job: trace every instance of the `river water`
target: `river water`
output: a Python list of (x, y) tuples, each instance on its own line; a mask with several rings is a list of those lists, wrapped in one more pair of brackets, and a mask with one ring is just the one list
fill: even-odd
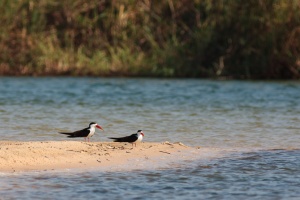
[(1, 140), (33, 141), (58, 140), (67, 140), (57, 131), (72, 131), (87, 127), (91, 121), (95, 121), (104, 128), (104, 132), (97, 131), (91, 141), (109, 141), (106, 137), (129, 135), (141, 128), (145, 134), (144, 140), (148, 142), (181, 142), (187, 145), (224, 149), (224, 153), (213, 156), (209, 159), (200, 157), (191, 162), (179, 163), (166, 167), (148, 170), (107, 172), (99, 170), (87, 171), (79, 171), (73, 170), (45, 172), (28, 172), (8, 174), (0, 173), (0, 199), (86, 199), (90, 198), (99, 199), (240, 199), (300, 199), (300, 82), (280, 82), (222, 81), (187, 79), (91, 78), (48, 78), (0, 78), (0, 132)]

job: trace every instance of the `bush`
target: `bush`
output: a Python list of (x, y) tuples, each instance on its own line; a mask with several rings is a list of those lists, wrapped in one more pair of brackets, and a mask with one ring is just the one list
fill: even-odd
[(152, 1), (136, 0), (104, 1), (92, 0), (88, 2), (81, 0), (42, 0), (38, 1), (26, 0), (13, 1), (3, 0), (0, 4), (0, 18), (2, 25), (0, 36), (0, 75), (61, 75), (128, 76), (199, 77), (210, 77), (276, 79), (300, 78), (300, 4), (295, 0), (288, 1), (276, 0), (225, 1), (221, 0), (176, 0)]

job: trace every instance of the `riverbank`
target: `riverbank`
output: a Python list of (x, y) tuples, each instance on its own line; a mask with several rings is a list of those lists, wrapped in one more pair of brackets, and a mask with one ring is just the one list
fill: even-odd
[(150, 168), (157, 166), (163, 167), (164, 162), (166, 164), (176, 160), (177, 161), (189, 159), (193, 153), (191, 152), (200, 148), (188, 147), (181, 143), (171, 143), (167, 142), (161, 143), (140, 143), (135, 147), (132, 148), (132, 145), (127, 143), (99, 142), (60, 141), (38, 141), (30, 142), (8, 141), (0, 141), (0, 172), (41, 171), (64, 169), (80, 169), (91, 168), (107, 170), (125, 170)]
[(93, 0), (87, 5), (85, 0), (65, 1), (44, 1), (21, 0), (17, 1), (4, 1), (0, 3), (1, 11), (0, 18), (3, 28), (0, 37), (0, 76), (67, 76), (134, 77), (174, 77), (244, 79), (300, 79), (299, 23), (300, 5), (292, 1), (243, 1), (203, 1), (191, 0), (163, 1), (158, 4), (151, 1), (130, 0), (118, 1), (103, 1)]

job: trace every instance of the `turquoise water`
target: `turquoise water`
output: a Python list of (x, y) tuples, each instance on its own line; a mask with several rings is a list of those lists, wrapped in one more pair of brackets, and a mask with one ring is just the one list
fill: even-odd
[(247, 199), (300, 199), (300, 149), (300, 82), (261, 82), (239, 81), (222, 81), (183, 79), (140, 79), (88, 78), (0, 78), (0, 132), (1, 140), (39, 141), (48, 140), (67, 140), (58, 131), (78, 130), (87, 126), (89, 122), (95, 121), (103, 127), (105, 132), (97, 131), (91, 141), (109, 141), (106, 137), (128, 135), (141, 128), (147, 136), (143, 139), (148, 142), (179, 141), (190, 146), (216, 147), (224, 150), (231, 149), (230, 153), (225, 153), (210, 159), (197, 158), (193, 162), (183, 163), (167, 168), (143, 171), (113, 172), (94, 171), (86, 172), (79, 171), (31, 172), (15, 174), (0, 174), (0, 197), (7, 199), (16, 199), (20, 197), (24, 199), (40, 198), (51, 199), (85, 199), (90, 197), (100, 199), (121, 199), (125, 197), (132, 199), (160, 199), (164, 198), (181, 199)]

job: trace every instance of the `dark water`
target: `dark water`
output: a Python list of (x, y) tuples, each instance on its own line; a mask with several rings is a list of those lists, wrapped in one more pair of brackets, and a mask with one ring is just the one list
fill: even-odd
[(141, 128), (146, 133), (145, 141), (163, 142), (167, 140), (173, 142), (179, 141), (192, 146), (202, 146), (230, 150), (205, 159), (200, 156), (191, 162), (170, 164), (169, 167), (158, 167), (152, 170), (106, 172), (101, 170), (83, 171), (74, 170), (0, 174), (0, 199), (86, 199), (90, 198), (101, 199), (239, 199), (300, 199), (300, 149), (300, 82), (266, 82), (191, 80), (131, 79), (73, 78), (0, 78), (0, 132), (1, 140), (66, 140), (56, 131), (65, 130), (76, 130), (87, 126), (90, 121), (96, 121), (103, 126), (106, 132), (97, 132), (91, 141), (108, 141), (107, 137), (130, 134)]

